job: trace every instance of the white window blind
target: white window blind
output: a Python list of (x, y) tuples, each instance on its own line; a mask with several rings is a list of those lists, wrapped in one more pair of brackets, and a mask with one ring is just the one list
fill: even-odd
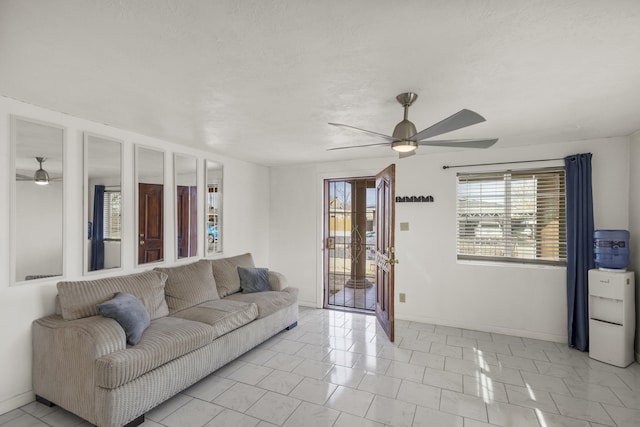
[(104, 194), (103, 220), (104, 240), (121, 240), (121, 193), (118, 191), (106, 191)]
[(563, 168), (547, 168), (538, 170), (510, 171), (487, 173), (461, 173), (457, 175), (457, 251), (458, 259), (471, 259), (564, 265), (566, 261), (566, 220), (565, 197), (565, 176)]

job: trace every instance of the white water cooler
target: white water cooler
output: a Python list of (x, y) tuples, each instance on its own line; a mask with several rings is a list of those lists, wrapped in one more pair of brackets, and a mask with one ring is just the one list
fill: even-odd
[(634, 361), (635, 315), (635, 294), (634, 273), (629, 271), (605, 269), (593, 269), (588, 271), (589, 291), (589, 357), (613, 365), (621, 367), (626, 367)]

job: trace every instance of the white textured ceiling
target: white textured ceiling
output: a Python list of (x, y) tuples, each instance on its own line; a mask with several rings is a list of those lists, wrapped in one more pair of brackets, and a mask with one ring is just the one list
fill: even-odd
[[(326, 152), (328, 147), (379, 142), (329, 126), (326, 122), (340, 122), (390, 135), (403, 113), (394, 96), (410, 90), (420, 95), (409, 114), (419, 131), (465, 107), (486, 116), (487, 122), (447, 135), (453, 137), (499, 137), (498, 147), (627, 135), (640, 129), (640, 1), (576, 0), (438, 0), (320, 0), (145, 0), (0, 0), (0, 94), (110, 125), (268, 165), (385, 156), (391, 151), (386, 147)], [(420, 147), (420, 153), (446, 149)]]

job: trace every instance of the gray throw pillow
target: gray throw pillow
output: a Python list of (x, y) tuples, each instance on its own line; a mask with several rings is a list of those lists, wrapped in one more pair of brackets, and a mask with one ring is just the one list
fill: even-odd
[(126, 293), (120, 292), (115, 294), (114, 298), (108, 301), (96, 305), (97, 309), (103, 316), (114, 319), (118, 322), (125, 332), (128, 343), (132, 345), (138, 344), (141, 338), (143, 333), (150, 324), (150, 315), (142, 303), (133, 295)]
[(266, 268), (255, 268), (237, 267), (240, 282), (240, 286), (243, 293), (249, 293), (266, 291), (270, 291), (272, 290), (269, 283), (269, 270)]

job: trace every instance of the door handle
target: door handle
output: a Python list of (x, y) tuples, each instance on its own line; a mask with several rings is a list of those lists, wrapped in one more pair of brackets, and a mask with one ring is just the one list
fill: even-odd
[(144, 245), (145, 241), (144, 243), (144, 240), (140, 240), (140, 242), (139, 242), (141, 246)]
[(333, 237), (328, 237), (326, 241), (326, 248), (329, 249), (335, 249), (335, 238)]
[(397, 259), (388, 259), (383, 261), (385, 262), (383, 263), (388, 264), (399, 264), (399, 260)]

